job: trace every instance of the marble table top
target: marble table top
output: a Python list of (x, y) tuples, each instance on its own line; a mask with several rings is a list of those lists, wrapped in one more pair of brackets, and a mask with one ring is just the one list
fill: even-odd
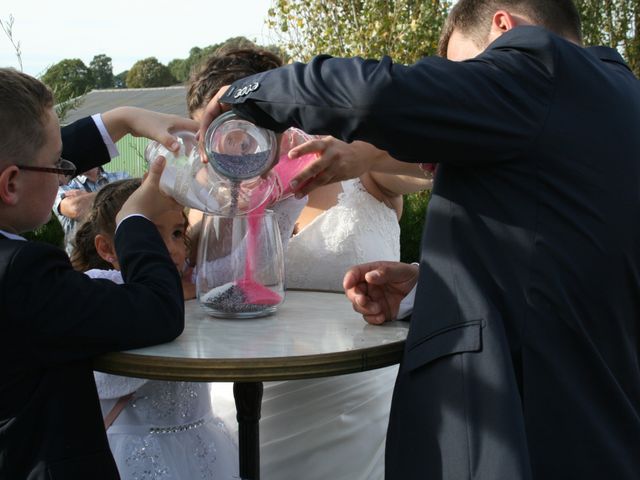
[(381, 326), (369, 325), (356, 313), (343, 293), (291, 290), (286, 292), (285, 300), (276, 313), (265, 317), (253, 319), (222, 319), (209, 316), (194, 299), (185, 303), (185, 332), (173, 342), (125, 352), (110, 353), (96, 360), (95, 369), (110, 373), (154, 379), (202, 381), (262, 381), (307, 378), (348, 373), (378, 368), (399, 362), (409, 325), (404, 322), (390, 322)]

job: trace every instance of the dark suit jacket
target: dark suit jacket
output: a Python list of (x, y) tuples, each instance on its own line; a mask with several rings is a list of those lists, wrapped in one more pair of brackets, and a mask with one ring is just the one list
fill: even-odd
[[(110, 351), (129, 349), (170, 341), (181, 333), (184, 321), (184, 307), (180, 279), (163, 242), (154, 225), (142, 217), (131, 217), (120, 224), (115, 240), (126, 285), (117, 285), (109, 281), (93, 280), (73, 270), (65, 253), (47, 244), (8, 239), (0, 234), (0, 480), (39, 479), (119, 479), (106, 438), (92, 371), (91, 357)], [(109, 159), (95, 125), (89, 118), (67, 131), (63, 128), (64, 156), (84, 171)]]
[(501, 36), (475, 59), (459, 63), (428, 57), (411, 66), (395, 65), (387, 57), (380, 62), (317, 57), (307, 65), (296, 64), (237, 81), (223, 98), (241, 115), (278, 131), (292, 124), (311, 133), (331, 134), (346, 140), (363, 139), (408, 162), (440, 162), (426, 220), (417, 297), (393, 403), (387, 441), (387, 477), (403, 479), (636, 479), (640, 478), (640, 220), (640, 85), (616, 51), (604, 48), (583, 49), (538, 27), (518, 27)]

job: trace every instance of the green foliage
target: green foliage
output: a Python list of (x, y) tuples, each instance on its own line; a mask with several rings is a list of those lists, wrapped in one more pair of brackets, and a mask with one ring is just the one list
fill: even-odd
[(361, 56), (367, 58), (377, 58), (388, 54), (397, 62), (412, 63), (421, 57), (435, 52), (444, 18), (452, 2), (448, 0), (339, 0), (328, 2), (321, 0), (276, 0), (269, 12), (268, 26), (281, 33), (286, 49), (294, 59), (304, 61), (317, 54), (324, 53), (336, 56)]
[[(387, 54), (397, 62), (411, 63), (426, 55), (430, 55), (436, 52), (441, 29), (452, 1), (372, 0), (338, 0), (331, 2), (316, 0), (276, 0), (269, 12), (268, 26), (280, 32), (286, 49), (293, 59), (304, 61), (319, 53), (325, 53), (336, 56), (361, 56), (367, 58), (378, 58)], [(403, 215), (400, 222), (401, 232), (401, 259), (408, 262), (417, 261), (419, 257), (422, 232), (429, 195), (428, 191), (404, 196)]]
[(65, 59), (48, 68), (40, 79), (45, 84), (52, 90), (56, 104), (56, 112), (61, 121), (66, 117), (67, 112), (79, 107), (82, 102), (82, 96), (93, 88), (94, 82), (93, 76), (91, 70), (79, 59)]
[(121, 88), (127, 88), (126, 79), (127, 76), (130, 70), (126, 70), (114, 76), (114, 87), (118, 89)]
[(114, 85), (114, 79), (112, 63), (112, 59), (104, 54), (100, 54), (94, 56), (89, 66), (89, 70), (90, 70), (94, 80), (94, 88), (101, 89), (112, 88)]
[(409, 263), (419, 261), (421, 241), (426, 211), (430, 197), (430, 192), (424, 191), (403, 196), (404, 197), (403, 214), (400, 220), (400, 226), (401, 232), (400, 241), (401, 261)]
[(93, 76), (89, 68), (79, 59), (65, 59), (48, 68), (40, 80), (48, 86), (53, 92), (57, 103), (61, 103), (79, 96), (83, 95), (93, 88), (94, 82)]
[(617, 49), (624, 57), (636, 76), (640, 76), (640, 32), (637, 27), (640, 23), (640, 1), (636, 0), (575, 0), (582, 18), (584, 43), (588, 45), (606, 45)]
[(57, 217), (52, 213), (49, 222), (42, 226), (31, 232), (24, 233), (23, 236), (29, 240), (44, 242), (64, 249), (64, 231)]
[(167, 66), (162, 64), (154, 57), (149, 57), (135, 63), (129, 71), (126, 78), (126, 84), (128, 88), (144, 88), (170, 86), (178, 83)]
[(184, 59), (175, 59), (168, 63), (168, 67), (172, 74), (178, 82), (185, 82), (188, 80), (191, 70), (202, 62), (206, 58), (220, 49), (230, 49), (247, 48), (256, 47), (255, 43), (243, 36), (229, 38), (223, 42), (210, 45), (204, 48), (194, 47), (190, 50), (188, 58)]
[(175, 59), (170, 61), (167, 66), (170, 72), (177, 81), (181, 83), (187, 81), (190, 69), (190, 66), (187, 59)]
[(202, 58), (207, 56), (219, 48), (223, 43), (215, 44), (204, 48), (194, 47), (190, 50), (189, 55), (186, 59), (173, 59), (168, 65), (171, 72), (178, 82), (186, 82), (188, 79), (193, 66), (199, 64)]

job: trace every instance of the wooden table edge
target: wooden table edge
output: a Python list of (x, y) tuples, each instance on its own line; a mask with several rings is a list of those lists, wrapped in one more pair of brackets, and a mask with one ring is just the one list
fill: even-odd
[(338, 375), (375, 369), (400, 363), (405, 340), (372, 347), (319, 355), (311, 355), (268, 358), (204, 359), (188, 359), (173, 357), (154, 356), (123, 352), (108, 353), (94, 360), (94, 369), (106, 373), (152, 379), (174, 381), (191, 381), (214, 382), (219, 381), (254, 382), (288, 380)]

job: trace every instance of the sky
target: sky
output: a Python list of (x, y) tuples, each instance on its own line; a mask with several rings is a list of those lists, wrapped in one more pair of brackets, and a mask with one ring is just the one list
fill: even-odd
[[(0, 6), (0, 20), (5, 24), (13, 16), (13, 39), (20, 42), (24, 72), (36, 76), (43, 74), (48, 67), (64, 59), (79, 58), (88, 66), (95, 55), (104, 54), (112, 58), (114, 75), (127, 70), (138, 60), (153, 56), (165, 65), (173, 59), (188, 57), (190, 49), (195, 46), (202, 47), (221, 42), (231, 37), (244, 36), (261, 44), (278, 43), (275, 34), (269, 31), (265, 23), (272, 0), (148, 0), (110, 0), (98, 2), (83, 0), (3, 0)], [(0, 67), (19, 67), (15, 50), (4, 32), (0, 30)]]

